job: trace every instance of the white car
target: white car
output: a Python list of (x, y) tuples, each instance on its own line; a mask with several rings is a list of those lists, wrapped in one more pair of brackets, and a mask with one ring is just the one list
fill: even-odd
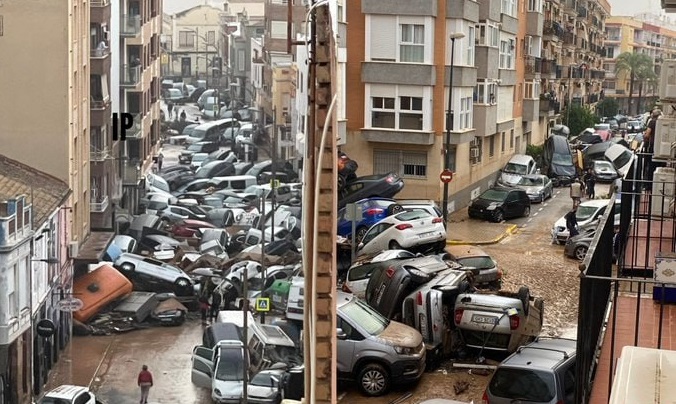
[(611, 145), (605, 152), (604, 157), (609, 161), (610, 161), (619, 175), (624, 178), (626, 175), (634, 159), (635, 155), (632, 151), (622, 145), (618, 144)]
[(209, 157), (209, 153), (194, 153), (191, 160), (190, 167), (196, 171), (196, 170), (200, 168), (203, 162)]
[(42, 399), (37, 402), (40, 404), (50, 404), (54, 403), (73, 404), (94, 404), (98, 402), (92, 392), (86, 387), (71, 385), (62, 385), (46, 393)]
[(417, 255), (407, 250), (386, 250), (372, 258), (359, 262), (354, 263), (348, 270), (345, 281), (342, 286), (343, 292), (351, 293), (360, 298), (364, 299), (367, 286), (372, 272), (382, 262), (396, 259), (413, 258)]
[(407, 211), (394, 215), (388, 216), (374, 225), (367, 231), (358, 247), (359, 255), (374, 254), (389, 249), (408, 249), (428, 246), (432, 246), (438, 250), (442, 250), (446, 245), (446, 231), (442, 218), (432, 216), (425, 211)]
[[(604, 213), (610, 201), (609, 199), (596, 199), (583, 202), (578, 206), (576, 214), (578, 225), (578, 227), (584, 227), (592, 225), (595, 222), (599, 220)], [(556, 221), (551, 231), (553, 243), (564, 244), (570, 235), (566, 225), (565, 215)], [(620, 205), (617, 201), (615, 204), (615, 214), (614, 219), (615, 225), (619, 225), (620, 211)]]

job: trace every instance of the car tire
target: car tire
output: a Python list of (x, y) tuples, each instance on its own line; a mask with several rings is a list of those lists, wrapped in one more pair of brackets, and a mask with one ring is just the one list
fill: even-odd
[(530, 206), (528, 206), (524, 208), (523, 216), (525, 217), (529, 217), (530, 215)]
[(582, 245), (575, 248), (573, 254), (576, 259), (580, 261), (583, 261), (586, 255), (588, 250), (587, 246)]
[(359, 244), (364, 237), (368, 230), (369, 229), (365, 226), (361, 226), (357, 228), (355, 234), (355, 240), (356, 244)]
[(391, 240), (388, 245), (388, 248), (391, 250), (395, 250), (402, 249), (402, 248), (398, 242), (394, 240)]
[(518, 299), (522, 302), (524, 310), (524, 314), (527, 316), (529, 314), (530, 300), (531, 295), (530, 294), (529, 288), (525, 286), (521, 286), (518, 291), (517, 294)]
[(127, 262), (125, 262), (120, 266), (121, 270), (127, 273), (133, 273), (135, 270), (135, 265)]
[(359, 372), (357, 379), (361, 392), (365, 395), (373, 397), (380, 396), (386, 393), (389, 388), (389, 375), (386, 369), (382, 365), (374, 363), (364, 365)]
[(497, 209), (493, 214), (493, 221), (497, 223), (499, 223), (503, 221), (504, 219), (504, 215), (502, 211), (503, 210)]
[(404, 211), (404, 209), (401, 205), (397, 204), (391, 204), (387, 209), (387, 215), (389, 216), (400, 213)]
[(406, 270), (408, 272), (410, 276), (411, 282), (421, 285), (426, 283), (430, 281), (432, 276), (416, 268), (410, 268)]

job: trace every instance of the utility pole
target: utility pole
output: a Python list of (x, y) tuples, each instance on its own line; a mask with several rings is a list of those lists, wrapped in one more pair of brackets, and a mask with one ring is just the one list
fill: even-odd
[(304, 266), (305, 284), (304, 321), (305, 403), (335, 403), (337, 399), (336, 376), (336, 303), (334, 299), (336, 279), (336, 240), (335, 229), (337, 225), (337, 152), (335, 135), (332, 131), (334, 120), (331, 114), (335, 98), (330, 84), (336, 81), (334, 65), (336, 59), (328, 5), (313, 0), (310, 10), (311, 28), (309, 52), (308, 119), (306, 147), (304, 203), (310, 210), (303, 217), (305, 244)]

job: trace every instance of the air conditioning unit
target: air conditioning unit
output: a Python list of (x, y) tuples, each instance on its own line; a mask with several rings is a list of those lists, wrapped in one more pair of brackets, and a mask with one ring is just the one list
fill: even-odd
[(672, 59), (663, 61), (661, 68), (659, 90), (659, 95), (662, 100), (667, 99), (676, 99), (676, 60)]
[(675, 169), (670, 167), (658, 167), (653, 174), (651, 200), (651, 216), (664, 217), (672, 216), (670, 212), (674, 199), (674, 183), (676, 179), (675, 173)]
[(479, 154), (479, 149), (475, 147), (471, 148), (470, 149), (470, 157), (474, 159), (478, 158), (480, 153)]
[(676, 119), (661, 116), (657, 121), (655, 129), (654, 148), (654, 158), (673, 158), (672, 146), (676, 141)]
[(78, 242), (70, 242), (68, 245), (68, 259), (72, 259), (78, 256), (79, 254), (79, 246)]

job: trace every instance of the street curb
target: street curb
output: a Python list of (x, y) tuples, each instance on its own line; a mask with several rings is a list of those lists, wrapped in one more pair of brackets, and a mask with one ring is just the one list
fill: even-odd
[(468, 244), (479, 245), (487, 245), (494, 244), (498, 243), (508, 236), (512, 234), (517, 231), (518, 225), (509, 225), (504, 232), (497, 237), (491, 240), (483, 241), (477, 241), (455, 240), (447, 240), (446, 243), (448, 245), (464, 245)]

